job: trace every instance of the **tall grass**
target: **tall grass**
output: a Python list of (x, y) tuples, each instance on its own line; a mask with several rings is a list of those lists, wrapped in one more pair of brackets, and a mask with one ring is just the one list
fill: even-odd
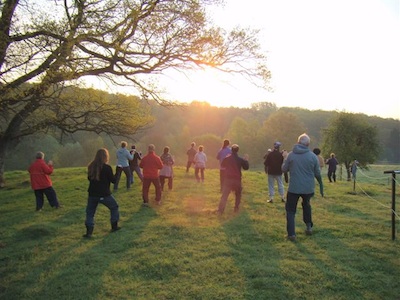
[(391, 240), (391, 184), (379, 165), (359, 174), (353, 191), (353, 183), (341, 180), (330, 185), (324, 177), (326, 198), (315, 195), (312, 201), (314, 233), (311, 237), (304, 234), (301, 205), (299, 205), (296, 220), (297, 242), (287, 241), (284, 202), (267, 203), (268, 195), (266, 176), (262, 171), (243, 171), (243, 193), (241, 209), (236, 215), (233, 211), (233, 194), (229, 199), (225, 213), (221, 217), (214, 214), (219, 202), (219, 170), (206, 170), (205, 184), (195, 182), (192, 171), (186, 175), (184, 167), (175, 167), (174, 190), (164, 192), (161, 207), (152, 202), (150, 208), (141, 207), (140, 185), (137, 179), (130, 191), (123, 188), (124, 178), (118, 192), (114, 194), (120, 206), (122, 230), (110, 234), (109, 211), (100, 205), (96, 215), (96, 223), (93, 239), (83, 239), (85, 211), (88, 184), (84, 168), (56, 169), (52, 176), (55, 188), (64, 207), (58, 210), (52, 210), (46, 202), (43, 212), (35, 212), (34, 195), (30, 188), (28, 173), (19, 171), (6, 173), (7, 186), (0, 191), (0, 299), (400, 299), (400, 251), (398, 239)]

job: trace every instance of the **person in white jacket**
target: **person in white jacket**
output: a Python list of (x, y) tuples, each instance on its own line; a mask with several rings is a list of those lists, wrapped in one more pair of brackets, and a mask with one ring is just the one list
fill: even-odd
[(207, 157), (205, 153), (204, 154), (204, 149), (203, 145), (200, 145), (198, 149), (198, 151), (195, 155), (194, 159), (195, 167), (195, 175), (197, 182), (204, 182), (204, 173), (206, 166)]
[(117, 161), (115, 177), (116, 177), (114, 185), (114, 191), (117, 191), (122, 172), (124, 172), (126, 176), (126, 187), (128, 190), (131, 186), (131, 175), (129, 163), (130, 160), (133, 160), (133, 156), (126, 147), (127, 147), (127, 142), (125, 141), (121, 141), (121, 147), (118, 149), (116, 153)]

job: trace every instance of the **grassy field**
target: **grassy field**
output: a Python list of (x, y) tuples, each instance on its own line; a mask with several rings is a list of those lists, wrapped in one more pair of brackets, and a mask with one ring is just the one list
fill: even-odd
[[(46, 201), (43, 212), (35, 212), (35, 203), (27, 172), (17, 171), (6, 173), (7, 186), (0, 190), (0, 299), (353, 299), (400, 299), (400, 236), (391, 240), (391, 177), (382, 171), (396, 169), (400, 166), (373, 166), (369, 171), (359, 171), (355, 191), (352, 183), (342, 180), (330, 185), (324, 175), (326, 197), (315, 196), (312, 201), (314, 228), (313, 236), (305, 236), (301, 205), (299, 203), (296, 221), (297, 242), (287, 241), (284, 202), (267, 203), (268, 196), (266, 176), (263, 172), (251, 170), (243, 172), (244, 188), (241, 209), (238, 214), (233, 214), (233, 194), (229, 199), (225, 213), (221, 217), (215, 214), (219, 199), (219, 170), (206, 170), (205, 184), (196, 184), (192, 173), (186, 174), (183, 167), (175, 167), (174, 190), (164, 192), (161, 207), (152, 202), (150, 208), (141, 207), (140, 183), (136, 180), (131, 191), (123, 188), (124, 176), (120, 190), (114, 194), (120, 206), (122, 230), (110, 234), (109, 213), (105, 207), (98, 208), (93, 239), (83, 239), (87, 186), (85, 168), (56, 169), (52, 177), (59, 198), (64, 207), (58, 210), (51, 209)], [(398, 216), (395, 225), (400, 227)]]

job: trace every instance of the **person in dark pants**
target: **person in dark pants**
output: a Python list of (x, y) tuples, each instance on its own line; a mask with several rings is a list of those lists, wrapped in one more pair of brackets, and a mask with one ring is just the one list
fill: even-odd
[(328, 166), (328, 172), (327, 177), (328, 175), (329, 182), (332, 182), (332, 178), (334, 183), (335, 181), (336, 183), (336, 172), (337, 166), (339, 163), (337, 159), (336, 158), (334, 153), (331, 153), (329, 159), (327, 159), (326, 163)]
[(273, 203), (274, 201), (275, 190), (274, 185), (276, 181), (278, 190), (282, 202), (285, 202), (284, 195), (284, 186), (282, 176), (282, 171), (281, 167), (284, 159), (282, 152), (280, 150), (281, 143), (277, 140), (274, 144), (274, 148), (267, 156), (264, 163), (267, 173), (267, 177), (269, 194), (269, 198), (268, 203)]
[(116, 177), (114, 185), (114, 191), (117, 191), (122, 172), (124, 172), (126, 177), (126, 188), (129, 189), (131, 185), (131, 172), (130, 168), (129, 161), (133, 160), (133, 156), (128, 149), (126, 149), (127, 145), (127, 142), (123, 141), (121, 143), (121, 147), (117, 150), (116, 154), (117, 158), (117, 162), (116, 171), (115, 175)]
[(95, 224), (94, 219), (98, 204), (100, 203), (107, 207), (110, 211), (111, 232), (114, 232), (122, 228), (118, 226), (119, 216), (119, 207), (110, 190), (110, 183), (115, 183), (115, 176), (110, 165), (108, 165), (109, 157), (109, 153), (107, 149), (103, 148), (98, 150), (93, 161), (88, 166), (88, 178), (89, 182), (87, 207), (86, 208), (86, 221), (85, 219), (86, 233), (82, 237), (89, 238), (92, 236)]
[(142, 196), (143, 202), (143, 206), (149, 206), (149, 189), (152, 183), (155, 187), (155, 192), (156, 196), (155, 199), (157, 204), (161, 204), (161, 187), (159, 175), (159, 170), (163, 169), (163, 164), (159, 156), (155, 155), (155, 147), (152, 143), (148, 147), (148, 154), (143, 157), (139, 165), (142, 168), (143, 172)]
[(231, 148), (229, 147), (230, 141), (227, 139), (225, 139), (222, 146), (218, 152), (216, 157), (219, 162), (220, 176), (220, 192), (222, 192), (223, 186), (223, 182), (225, 177), (224, 174), (224, 167), (222, 166), (222, 162), (230, 153), (231, 155)]
[(308, 135), (304, 133), (298, 137), (298, 143), (294, 145), (293, 150), (289, 153), (282, 166), (282, 172), (290, 172), (290, 177), (285, 207), (286, 211), (287, 227), (287, 238), (291, 241), (296, 241), (295, 224), (295, 217), (298, 201), (300, 197), (302, 198), (303, 216), (303, 220), (306, 225), (306, 235), (312, 235), (312, 228), (313, 226), (310, 200), (314, 196), (315, 184), (315, 177), (320, 185), (320, 193), (323, 198), (323, 187), (318, 158), (308, 147), (310, 143), (310, 139)]
[(133, 160), (129, 160), (129, 164), (131, 173), (131, 184), (135, 183), (134, 182), (134, 173), (136, 173), (142, 183), (143, 181), (143, 176), (141, 170), (141, 169), (139, 166), (139, 162), (142, 158), (142, 154), (141, 152), (137, 150), (135, 145), (132, 145), (131, 148), (130, 153), (133, 157)]
[(35, 196), (36, 200), (36, 211), (41, 211), (43, 207), (44, 203), (44, 195), (45, 195), (51, 207), (60, 208), (61, 206), (59, 203), (56, 193), (52, 185), (52, 182), (50, 176), (53, 172), (54, 168), (51, 159), (47, 164), (44, 160), (44, 156), (45, 156), (43, 152), (36, 152), (36, 159), (30, 166), (28, 170), (30, 174), (30, 178), (31, 186), (34, 191)]
[(186, 168), (186, 173), (188, 173), (191, 166), (194, 165), (194, 157), (197, 152), (195, 148), (196, 144), (195, 142), (192, 142), (191, 145), (192, 146), (188, 149), (186, 155), (187, 153), (188, 158)]
[(228, 197), (231, 191), (234, 191), (235, 195), (235, 201), (234, 212), (238, 212), (241, 201), (242, 189), (242, 181), (241, 183), (242, 174), (241, 169), (248, 170), (249, 168), (248, 156), (246, 155), (242, 158), (238, 156), (239, 148), (238, 144), (234, 144), (231, 149), (232, 153), (225, 158), (222, 162), (220, 166), (224, 168), (224, 178), (223, 182), (222, 193), (220, 201), (218, 208), (218, 214), (222, 214), (225, 209)]

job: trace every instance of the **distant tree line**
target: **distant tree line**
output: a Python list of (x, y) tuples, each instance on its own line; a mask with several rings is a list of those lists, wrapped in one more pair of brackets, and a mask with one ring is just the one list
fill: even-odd
[[(6, 158), (6, 170), (26, 169), (33, 158), (36, 151), (46, 152), (46, 158), (54, 160), (57, 167), (71, 167), (86, 166), (98, 148), (105, 147), (109, 149), (111, 154), (111, 164), (115, 164), (115, 158), (113, 154), (118, 147), (121, 140), (126, 140), (130, 145), (135, 144), (138, 149), (145, 153), (149, 143), (156, 144), (156, 152), (160, 154), (164, 146), (169, 146), (177, 165), (184, 165), (187, 159), (186, 152), (192, 141), (196, 142), (197, 146), (204, 145), (208, 157), (207, 168), (218, 168), (216, 153), (226, 138), (240, 146), (240, 152), (249, 154), (252, 168), (261, 168), (264, 155), (277, 139), (282, 143), (282, 149), (291, 150), (299, 135), (304, 132), (310, 135), (312, 143), (311, 148), (318, 147), (322, 149), (322, 154), (326, 159), (331, 152), (341, 152), (343, 157), (337, 156), (340, 162), (346, 164), (355, 158), (361, 160), (361, 157), (353, 157), (355, 152), (359, 156), (363, 155), (366, 162), (386, 163), (395, 164), (400, 163), (400, 121), (361, 114), (350, 114), (338, 112), (285, 107), (279, 108), (273, 103), (266, 102), (256, 103), (250, 108), (241, 108), (231, 107), (227, 108), (215, 107), (203, 102), (194, 101), (188, 105), (161, 106), (149, 101), (149, 119), (155, 120), (139, 131), (135, 130), (130, 138), (114, 135), (98, 134), (94, 132), (77, 132), (64, 137), (61, 143), (55, 134), (38, 134), (29, 136), (23, 139), (13, 152), (9, 153)], [(348, 136), (352, 124), (361, 124), (357, 132), (350, 132), (357, 139), (349, 138), (348, 144), (339, 145), (338, 140)], [(369, 136), (375, 138), (376, 134), (376, 139), (368, 140)], [(358, 148), (348, 146), (358, 144)], [(372, 154), (366, 157), (364, 153)], [(342, 152), (347, 149), (352, 151)]]

